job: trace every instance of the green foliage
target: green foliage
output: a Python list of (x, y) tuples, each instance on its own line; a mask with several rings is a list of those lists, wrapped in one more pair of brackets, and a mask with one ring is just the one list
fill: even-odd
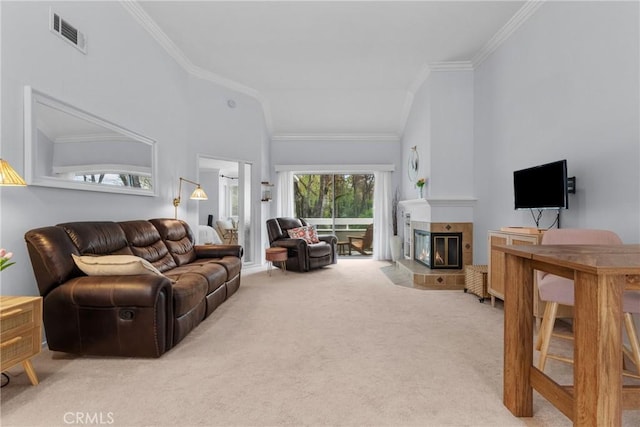
[(299, 174), (294, 177), (294, 195), (296, 216), (307, 218), (365, 218), (373, 218), (373, 205), (374, 175), (370, 174), (351, 175), (305, 174)]

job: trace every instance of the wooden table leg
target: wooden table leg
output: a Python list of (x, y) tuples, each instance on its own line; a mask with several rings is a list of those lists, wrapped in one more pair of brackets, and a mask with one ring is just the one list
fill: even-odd
[(506, 271), (504, 306), (504, 375), (503, 404), (517, 417), (531, 417), (533, 413), (533, 391), (530, 378), (530, 371), (533, 361), (533, 273), (530, 260), (518, 257), (510, 254), (506, 254)]
[(621, 425), (622, 394), (622, 295), (624, 287), (624, 277), (598, 275), (576, 272), (574, 281), (575, 293), (574, 334), (575, 338), (574, 351), (574, 425), (579, 426), (617, 426)]

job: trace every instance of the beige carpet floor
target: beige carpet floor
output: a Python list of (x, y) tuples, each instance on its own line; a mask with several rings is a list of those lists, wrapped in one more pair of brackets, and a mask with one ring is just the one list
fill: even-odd
[[(389, 264), (365, 259), (341, 259), (339, 264), (304, 274), (276, 270), (269, 276), (265, 268), (243, 273), (241, 289), (172, 350), (158, 359), (77, 357), (45, 350), (32, 361), (42, 383), (33, 387), (19, 368), (10, 369), (11, 383), (1, 390), (1, 426), (107, 425), (120, 426), (526, 426), (569, 426), (570, 421), (538, 395), (534, 394), (534, 418), (515, 419), (502, 404), (502, 343), (503, 311), (460, 291), (426, 291), (393, 285), (380, 269)], [(624, 425), (640, 425), (639, 411), (624, 412)], [(558, 375), (567, 375), (567, 368), (550, 362)]]

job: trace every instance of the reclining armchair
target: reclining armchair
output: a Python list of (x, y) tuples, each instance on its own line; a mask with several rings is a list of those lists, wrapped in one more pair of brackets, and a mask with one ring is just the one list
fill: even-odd
[(296, 271), (305, 272), (310, 270), (328, 265), (337, 263), (337, 237), (334, 235), (318, 235), (318, 243), (311, 243), (303, 238), (291, 238), (289, 234), (289, 230), (298, 229), (302, 227), (308, 227), (309, 225), (303, 218), (274, 218), (266, 221), (269, 242), (271, 247), (280, 247), (287, 248), (288, 252), (288, 258), (286, 262), (286, 269)]

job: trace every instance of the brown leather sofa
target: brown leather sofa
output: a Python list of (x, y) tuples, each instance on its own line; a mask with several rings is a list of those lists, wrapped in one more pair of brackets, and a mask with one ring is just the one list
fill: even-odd
[(289, 237), (288, 230), (309, 225), (303, 218), (290, 218), (282, 217), (278, 218), (268, 219), (266, 223), (269, 241), (271, 247), (283, 247), (288, 249), (288, 258), (286, 262), (286, 269), (296, 271), (305, 272), (310, 270), (337, 263), (337, 237), (334, 235), (318, 235), (319, 243), (308, 243), (302, 239)]
[[(194, 236), (189, 226), (183, 221), (171, 219), (154, 219), (120, 222), (73, 222), (27, 231), (25, 238), (36, 280), (43, 299), (43, 318), (48, 346), (51, 350), (80, 354), (137, 357), (158, 357), (176, 345), (204, 319), (239, 289), (243, 249), (236, 245), (218, 245), (196, 246)], [(90, 255), (134, 255), (144, 259), (163, 274), (127, 275), (85, 275), (75, 263), (72, 254), (77, 256)]]

